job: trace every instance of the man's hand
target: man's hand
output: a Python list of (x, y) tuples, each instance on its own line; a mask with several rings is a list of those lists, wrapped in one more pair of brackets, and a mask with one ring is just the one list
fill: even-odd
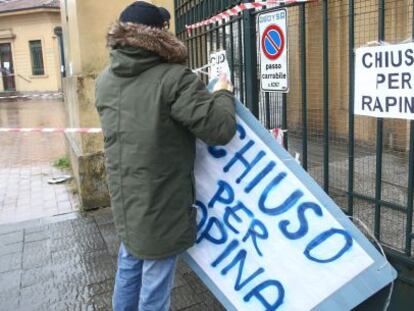
[(213, 89), (213, 93), (214, 92), (221, 90), (227, 90), (231, 92), (233, 92), (233, 86), (230, 80), (224, 73), (220, 74), (219, 80), (218, 80)]

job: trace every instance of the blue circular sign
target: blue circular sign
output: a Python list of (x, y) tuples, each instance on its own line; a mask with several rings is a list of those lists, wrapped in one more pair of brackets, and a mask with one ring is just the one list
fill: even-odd
[(275, 60), (280, 57), (284, 50), (285, 44), (285, 40), (283, 32), (281, 28), (277, 25), (272, 24), (267, 27), (264, 31), (262, 37), (262, 46), (263, 52), (267, 58), (271, 60)]

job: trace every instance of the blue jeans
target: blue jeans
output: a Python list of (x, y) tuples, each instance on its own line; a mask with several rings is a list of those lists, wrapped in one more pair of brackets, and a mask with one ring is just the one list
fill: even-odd
[(168, 311), (170, 304), (170, 295), (174, 280), (176, 262), (178, 256), (173, 256), (158, 260), (142, 260), (135, 257), (126, 250), (125, 246), (121, 242), (118, 258), (118, 268), (116, 276), (113, 298), (113, 311)]

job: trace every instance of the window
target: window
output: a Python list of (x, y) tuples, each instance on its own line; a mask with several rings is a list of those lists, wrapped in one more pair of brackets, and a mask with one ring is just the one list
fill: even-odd
[(39, 40), (35, 40), (33, 41), (29, 41), (30, 51), (31, 54), (32, 72), (33, 75), (44, 75), (44, 66), (43, 61), (42, 48), (41, 41)]

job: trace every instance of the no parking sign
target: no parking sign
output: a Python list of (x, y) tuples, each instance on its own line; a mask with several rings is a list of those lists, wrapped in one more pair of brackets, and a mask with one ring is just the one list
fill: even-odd
[(261, 74), (260, 72), (261, 87), (262, 91), (275, 91), (287, 93), (289, 90), (288, 65), (288, 53), (287, 30), (287, 9), (280, 9), (275, 11), (260, 14), (258, 17), (259, 33), (260, 54)]

